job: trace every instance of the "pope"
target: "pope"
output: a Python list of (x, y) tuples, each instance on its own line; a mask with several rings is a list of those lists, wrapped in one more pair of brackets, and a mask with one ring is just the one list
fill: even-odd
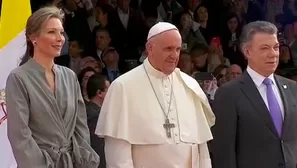
[(207, 168), (211, 168), (211, 163), (207, 143), (212, 137), (210, 127), (214, 125), (215, 118), (205, 94), (195, 79), (180, 71), (177, 67), (182, 41), (181, 36), (178, 30), (174, 25), (164, 22), (159, 22), (152, 27), (149, 32), (146, 45), (147, 56), (142, 65), (137, 67), (116, 79), (111, 85), (107, 93), (101, 109), (95, 133), (99, 136), (105, 138), (105, 151), (107, 168)]

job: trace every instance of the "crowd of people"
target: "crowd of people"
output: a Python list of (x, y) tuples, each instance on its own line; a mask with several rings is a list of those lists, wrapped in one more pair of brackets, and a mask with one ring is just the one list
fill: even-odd
[[(281, 43), (280, 48), (280, 62), (276, 73), (291, 79), (296, 79), (297, 54), (294, 47), (297, 31), (296, 16), (289, 11), (293, 10), (287, 2), (277, 1), (285, 8), (281, 10), (272, 9), (264, 6), (268, 6), (273, 2), (268, 2), (260, 5), (255, 2), (247, 2), (243, 0), (216, 2), (217, 6), (213, 5), (211, 1), (189, 0), (184, 2), (175, 0), (161, 1), (136, 1), (130, 0), (108, 1), (99, 0), (95, 2), (86, 0), (82, 1), (68, 0), (62, 1), (57, 0), (53, 3), (62, 8), (66, 15), (64, 23), (65, 35), (67, 40), (61, 56), (56, 59), (57, 64), (69, 67), (76, 72), (83, 87), (84, 98), (87, 100), (86, 87), (83, 81), (86, 72), (89, 72), (84, 68), (91, 67), (97, 72), (103, 73), (107, 77), (109, 81), (113, 81), (117, 77), (142, 63), (146, 56), (145, 46), (147, 33), (151, 26), (160, 21), (170, 22), (177, 26), (183, 38), (182, 50), (178, 67), (184, 72), (190, 75), (200, 72), (206, 72), (212, 75), (218, 87), (224, 83), (240, 75), (247, 68), (247, 61), (240, 49), (239, 42), (243, 26), (251, 21), (260, 20), (268, 20), (277, 25), (278, 31), (278, 38)], [(209, 91), (212, 96), (213, 91)], [(204, 88), (209, 88), (208, 85)]]
[[(296, 136), (288, 134), (297, 124), (287, 122), (296, 116), (296, 91), (297, 69), (297, 20), (291, 3), (278, 1), (274, 2), (250, 1), (238, 0), (217, 2), (215, 6), (211, 0), (189, 0), (185, 1), (171, 0), (144, 0), (140, 1), (126, 0), (54, 0), (49, 7), (39, 8), (29, 19), (26, 27), (27, 51), (19, 67), (11, 73), (7, 81), (8, 136), (19, 167), (26, 168), (42, 167), (75, 168), (88, 167), (113, 168), (154, 167), (171, 168), (175, 166), (182, 168), (188, 167), (203, 168), (277, 168), (281, 167), (292, 168), (297, 165)], [(278, 3), (285, 7), (281, 9), (270, 7)], [(259, 111), (264, 122), (253, 111)], [(268, 87), (272, 90), (278, 95), (270, 94)], [(276, 108), (270, 104), (279, 104)], [(251, 139), (252, 135), (260, 138)]]

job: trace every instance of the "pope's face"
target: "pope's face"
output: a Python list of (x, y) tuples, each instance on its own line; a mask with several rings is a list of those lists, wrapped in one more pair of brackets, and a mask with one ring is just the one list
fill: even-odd
[(182, 41), (181, 37), (178, 31), (176, 30), (172, 30), (163, 33), (155, 37), (155, 38), (152, 43), (147, 46), (148, 56), (149, 54), (149, 59), (152, 65), (158, 70), (168, 75), (172, 73), (174, 71), (178, 64), (181, 47)]

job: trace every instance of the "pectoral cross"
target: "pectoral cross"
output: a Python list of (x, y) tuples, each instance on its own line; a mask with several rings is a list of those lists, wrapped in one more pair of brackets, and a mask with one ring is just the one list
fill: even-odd
[(167, 137), (170, 138), (171, 138), (171, 129), (175, 127), (175, 124), (171, 123), (170, 122), (168, 118), (165, 120), (165, 124), (163, 124), (163, 126), (166, 131)]

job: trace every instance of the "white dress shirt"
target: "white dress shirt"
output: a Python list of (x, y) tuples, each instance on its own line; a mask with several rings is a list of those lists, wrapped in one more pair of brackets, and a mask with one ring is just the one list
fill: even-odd
[[(250, 76), (254, 82), (261, 96), (265, 103), (268, 110), (269, 110), (268, 100), (267, 99), (267, 91), (266, 86), (263, 82), (265, 78), (265, 77), (261, 75), (252, 69), (248, 66), (247, 69), (247, 71)], [(277, 100), (280, 106), (283, 118), (284, 118), (284, 108), (283, 103), (281, 98), (280, 93), (275, 81), (274, 76), (272, 73), (268, 78), (270, 78), (272, 80), (273, 84), (273, 90)]]
[(97, 50), (97, 55), (99, 59), (99, 62), (102, 68), (105, 68), (105, 65), (102, 59), (102, 51), (98, 49)]
[(93, 15), (91, 15), (91, 16), (87, 18), (87, 20), (91, 33), (93, 31), (95, 27), (99, 25), (100, 24), (96, 21), (96, 17)]
[(83, 3), (86, 10), (90, 10), (94, 8), (93, 4), (91, 0), (82, 0)]

